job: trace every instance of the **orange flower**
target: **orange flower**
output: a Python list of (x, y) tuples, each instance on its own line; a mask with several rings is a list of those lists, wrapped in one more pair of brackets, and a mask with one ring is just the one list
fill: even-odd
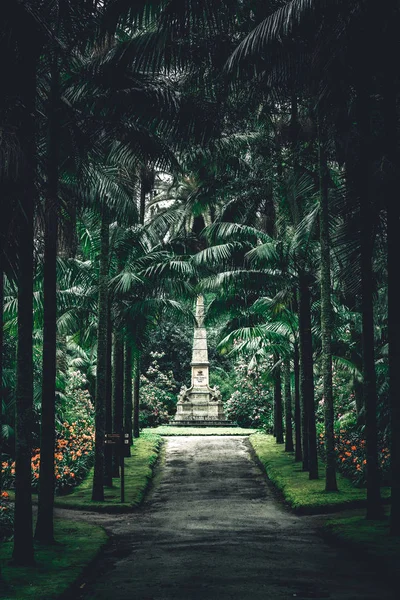
[(70, 475), (73, 479), (75, 476), (76, 475), (72, 472), (71, 471)]
[(4, 490), (1, 494), (1, 498), (7, 499), (9, 498), (9, 494), (5, 491)]
[(354, 446), (351, 446), (351, 450), (354, 451), (357, 449), (356, 446), (352, 445)]

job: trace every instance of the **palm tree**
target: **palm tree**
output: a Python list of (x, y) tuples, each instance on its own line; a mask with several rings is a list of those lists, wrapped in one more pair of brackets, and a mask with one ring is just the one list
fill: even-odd
[(99, 275), (98, 290), (98, 318), (97, 351), (96, 386), (95, 409), (95, 452), (92, 500), (97, 501), (104, 501), (104, 448), (106, 417), (107, 364), (108, 342), (107, 328), (108, 320), (108, 289), (109, 267), (109, 208), (104, 204), (102, 209), (100, 237)]

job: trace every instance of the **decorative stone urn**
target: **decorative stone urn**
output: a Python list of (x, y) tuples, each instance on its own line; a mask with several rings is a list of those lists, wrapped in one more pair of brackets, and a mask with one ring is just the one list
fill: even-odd
[(177, 411), (175, 417), (175, 422), (179, 423), (200, 425), (212, 422), (216, 424), (222, 422), (226, 425), (226, 419), (220, 392), (216, 387), (212, 388), (209, 385), (209, 368), (206, 329), (204, 325), (204, 300), (202, 295), (198, 295), (196, 303), (196, 325), (194, 331), (193, 349), (191, 367), (191, 384), (190, 388), (182, 387), (178, 396)]

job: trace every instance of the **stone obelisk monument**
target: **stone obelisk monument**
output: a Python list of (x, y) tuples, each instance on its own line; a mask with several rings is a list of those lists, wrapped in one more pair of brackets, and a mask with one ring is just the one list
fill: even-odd
[(204, 325), (204, 317), (205, 313), (203, 296), (197, 296), (195, 318), (196, 316), (196, 325), (194, 331), (193, 349), (191, 367), (191, 384), (190, 388), (183, 387), (180, 392), (177, 405), (177, 412), (175, 418), (176, 424), (195, 425), (209, 425), (226, 424), (226, 418), (224, 412), (220, 391), (216, 388), (210, 388), (209, 383), (209, 367), (206, 329)]

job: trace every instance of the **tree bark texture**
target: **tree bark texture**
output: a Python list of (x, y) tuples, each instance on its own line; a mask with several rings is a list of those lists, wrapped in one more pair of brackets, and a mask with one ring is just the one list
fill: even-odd
[[(385, 75), (384, 106), (383, 115), (384, 115), (387, 168), (385, 187), (385, 195), (387, 215), (388, 289), (388, 331), (389, 353), (389, 394), (391, 417), (391, 445), (390, 449), (391, 463), (391, 500), (390, 533), (395, 536), (400, 536), (400, 326), (399, 309), (400, 305), (399, 264), (400, 203), (398, 197), (398, 187), (400, 180), (400, 159), (398, 147), (397, 133), (398, 113), (395, 83), (388, 63)], [(389, 46), (386, 50), (388, 57), (394, 38), (393, 25), (389, 23)], [(389, 19), (395, 9), (395, 2), (391, 0), (391, 9), (388, 13)], [(397, 21), (393, 17), (393, 24)]]
[(303, 439), (303, 464), (308, 457), (308, 463), (309, 479), (318, 479), (318, 468), (315, 413), (314, 388), (313, 369), (313, 350), (312, 343), (310, 295), (309, 283), (304, 273), (301, 273), (299, 279), (299, 327), (300, 349), (301, 371), (301, 394), (303, 405), (304, 430)]
[(44, 264), (43, 296), (44, 312), (43, 342), (42, 389), (41, 434), (40, 447), (40, 469), (37, 524), (34, 537), (42, 542), (52, 543), (54, 539), (54, 526), (53, 521), (55, 480), (54, 463), (55, 441), (55, 410), (56, 376), (57, 308), (57, 256), (58, 222), (59, 147), (60, 131), (60, 114), (59, 109), (60, 99), (58, 53), (54, 50), (52, 59), (49, 110), (48, 154), (47, 161), (47, 192), (45, 200)]
[(22, 73), (22, 111), (20, 127), (21, 146), (24, 156), (23, 179), (21, 186), (20, 202), (18, 220), (18, 239), (19, 257), (17, 281), (18, 285), (17, 331), (17, 359), (15, 417), (15, 497), (13, 562), (20, 566), (32, 565), (34, 561), (31, 483), (31, 461), (33, 418), (33, 296), (34, 262), (34, 211), (36, 200), (35, 177), (36, 170), (35, 117), (36, 79), (36, 65), (35, 50), (26, 53)]
[(373, 282), (372, 260), (373, 256), (373, 214), (369, 189), (370, 157), (369, 153), (371, 148), (369, 113), (369, 95), (367, 82), (365, 78), (359, 85), (357, 92), (357, 120), (359, 143), (359, 160), (358, 167), (355, 171), (357, 191), (360, 201), (360, 236), (361, 258), (361, 289), (362, 323), (363, 379), (363, 393), (366, 418), (366, 424), (365, 428), (367, 453), (367, 519), (379, 519), (382, 515), (382, 505), (380, 493), (380, 474), (378, 462), (377, 397), (374, 346)]
[[(123, 421), (124, 399), (124, 345), (123, 334), (117, 331), (114, 335), (113, 362), (113, 433), (121, 433), (124, 424)], [(113, 477), (119, 477), (119, 454), (116, 450), (113, 455)]]
[(105, 464), (104, 455), (104, 445), (106, 417), (107, 364), (107, 334), (108, 312), (108, 287), (109, 253), (109, 218), (107, 206), (103, 205), (100, 238), (101, 244), (99, 262), (98, 322), (97, 339), (97, 363), (96, 386), (95, 409), (95, 452), (92, 500), (97, 501), (104, 501), (104, 468)]
[(286, 359), (284, 363), (284, 387), (285, 409), (285, 452), (293, 452), (294, 450), (293, 436), (292, 417), (292, 406), (291, 383), (290, 360)]
[(301, 416), (300, 393), (300, 378), (299, 355), (299, 350), (297, 342), (295, 342), (294, 349), (294, 356), (293, 360), (294, 366), (294, 408), (295, 436), (295, 462), (299, 462), (302, 461), (302, 448), (301, 425)]
[(4, 305), (4, 280), (3, 261), (2, 248), (0, 244), (0, 494), (2, 490), (2, 470), (1, 466), (2, 462), (3, 436), (2, 430), (3, 420), (3, 349), (4, 338), (3, 331), (3, 327), (4, 323), (3, 319)]
[[(283, 411), (282, 398), (281, 375), (281, 371), (280, 366), (275, 367), (274, 380), (274, 396), (275, 414), (276, 436), (276, 442), (280, 444), (284, 443), (283, 430)], [(279, 360), (276, 356), (275, 361)]]
[[(105, 427), (107, 433), (112, 433), (112, 352), (112, 329), (111, 306), (111, 301), (110, 294), (108, 294), (108, 306), (107, 329), (107, 344), (106, 377), (106, 397), (105, 401), (106, 405), (105, 410)], [(111, 445), (105, 445), (105, 473), (104, 482), (107, 487), (112, 487), (112, 480), (113, 450)]]
[(124, 427), (125, 433), (129, 434), (129, 443), (127, 456), (130, 456), (130, 447), (132, 443), (133, 435), (133, 398), (132, 375), (132, 348), (129, 340), (126, 340), (125, 345), (125, 354), (124, 377)]
[(332, 370), (332, 338), (333, 316), (331, 298), (331, 274), (330, 251), (328, 180), (329, 176), (325, 146), (324, 126), (320, 119), (319, 126), (319, 176), (320, 184), (319, 205), (320, 211), (319, 215), (320, 229), (320, 276), (321, 298), (321, 326), (322, 348), (322, 369), (324, 408), (326, 465), (325, 486), (326, 491), (337, 491), (334, 428), (334, 416)]
[(140, 394), (140, 374), (141, 366), (140, 353), (137, 349), (134, 355), (134, 373), (133, 406), (133, 438), (139, 438), (140, 433), (139, 420)]

